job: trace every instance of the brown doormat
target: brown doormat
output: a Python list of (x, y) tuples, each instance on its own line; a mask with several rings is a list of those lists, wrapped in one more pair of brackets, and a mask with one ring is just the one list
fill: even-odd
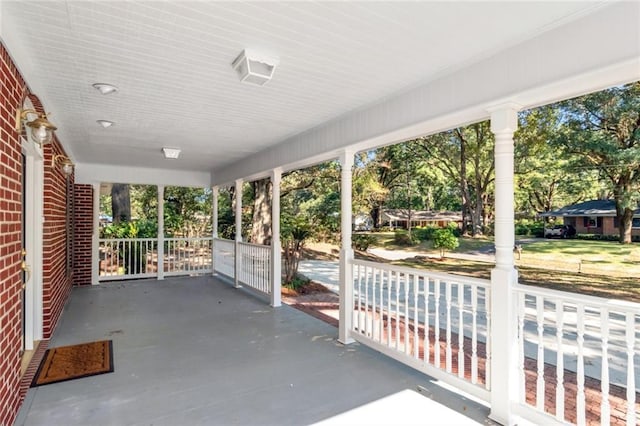
[(54, 348), (47, 350), (32, 382), (32, 387), (65, 381), (84, 377), (113, 372), (113, 352), (111, 340), (106, 340)]

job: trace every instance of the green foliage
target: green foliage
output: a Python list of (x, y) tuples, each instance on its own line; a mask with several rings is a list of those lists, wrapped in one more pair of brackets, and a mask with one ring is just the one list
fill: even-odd
[(297, 290), (305, 285), (310, 284), (311, 280), (305, 277), (298, 275), (297, 275), (287, 282), (286, 280), (283, 284), (284, 287), (289, 288), (293, 290)]
[(354, 249), (362, 251), (366, 251), (370, 246), (374, 244), (377, 240), (373, 235), (369, 234), (354, 234), (352, 237), (352, 245)]
[(433, 247), (440, 250), (440, 255), (442, 259), (447, 251), (453, 250), (459, 246), (459, 241), (450, 228), (442, 228), (444, 229), (439, 229), (434, 232), (433, 241)]
[(144, 219), (134, 220), (134, 221), (115, 223), (110, 224), (100, 230), (100, 238), (153, 238), (157, 237), (157, 224), (156, 222)]
[(544, 221), (539, 220), (523, 219), (519, 219), (515, 221), (515, 235), (523, 236), (527, 236), (544, 237), (544, 230), (545, 226)]
[(606, 182), (613, 193), (621, 229), (620, 242), (630, 243), (633, 212), (640, 200), (640, 81), (626, 85), (613, 87), (605, 90), (562, 102), (557, 105), (562, 114), (563, 122), (552, 140), (567, 151), (579, 155), (579, 162), (575, 165), (585, 169), (598, 170), (601, 181)]
[(284, 274), (284, 282), (291, 282), (297, 275), (298, 267), (305, 241), (311, 234), (311, 227), (305, 217), (299, 216), (294, 217), (289, 217), (281, 223), (282, 244), (283, 248)]
[(428, 241), (433, 239), (434, 234), (436, 230), (441, 229), (432, 225), (427, 227), (417, 227), (412, 230), (412, 235), (419, 241)]
[(394, 233), (394, 243), (401, 246), (414, 246), (420, 242), (413, 232), (410, 234), (405, 230), (396, 230)]

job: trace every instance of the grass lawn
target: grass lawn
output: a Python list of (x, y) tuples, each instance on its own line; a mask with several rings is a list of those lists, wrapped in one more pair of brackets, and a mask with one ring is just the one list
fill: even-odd
[[(374, 233), (370, 233), (376, 240), (374, 246), (390, 250), (409, 251), (422, 251), (435, 254), (439, 254), (439, 250), (433, 249), (431, 241), (423, 241), (419, 244), (414, 246), (399, 245), (394, 242), (394, 232), (376, 232)], [(460, 238), (459, 240), (460, 246), (453, 252), (460, 253), (464, 253), (476, 250), (493, 243), (493, 239), (485, 237), (480, 237), (478, 238)]]
[[(537, 239), (524, 243), (521, 258), (516, 260), (520, 283), (608, 298), (623, 299), (640, 303), (640, 244), (622, 245), (616, 242), (577, 240), (573, 239), (563, 240)], [(450, 256), (443, 259), (421, 257), (417, 259), (389, 262), (413, 268), (425, 269), (489, 279), (493, 263), (455, 258), (455, 253), (468, 253), (493, 245), (491, 238), (460, 238), (460, 245)], [(438, 251), (432, 249), (430, 241), (414, 246), (399, 246), (393, 242), (394, 232), (371, 233), (376, 239), (375, 246), (391, 250), (421, 251), (430, 256), (439, 256)], [(389, 261), (367, 256), (371, 260), (381, 262)]]
[[(541, 268), (519, 266), (519, 283), (526, 285), (530, 285), (570, 292), (586, 294), (594, 296), (640, 302), (640, 276), (614, 277), (582, 273), (567, 272)], [(390, 262), (394, 264), (419, 269), (431, 270), (480, 278), (490, 279), (491, 269), (495, 266), (491, 263), (452, 258), (438, 259), (426, 259), (422, 258), (418, 260), (412, 259)]]

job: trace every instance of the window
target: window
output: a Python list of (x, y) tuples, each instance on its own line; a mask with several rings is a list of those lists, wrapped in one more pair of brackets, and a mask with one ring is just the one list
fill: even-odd
[(583, 225), (587, 228), (598, 228), (602, 227), (602, 217), (592, 216), (586, 217), (586, 216), (582, 219), (584, 219)]
[(640, 228), (640, 217), (634, 217), (632, 220), (632, 228)]

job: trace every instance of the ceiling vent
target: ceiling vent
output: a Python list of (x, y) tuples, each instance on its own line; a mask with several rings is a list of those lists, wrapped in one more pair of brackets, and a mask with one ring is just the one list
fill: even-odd
[(273, 76), (275, 69), (279, 62), (278, 58), (269, 56), (249, 49), (244, 49), (232, 63), (232, 66), (238, 74), (240, 81), (261, 86), (267, 83)]

